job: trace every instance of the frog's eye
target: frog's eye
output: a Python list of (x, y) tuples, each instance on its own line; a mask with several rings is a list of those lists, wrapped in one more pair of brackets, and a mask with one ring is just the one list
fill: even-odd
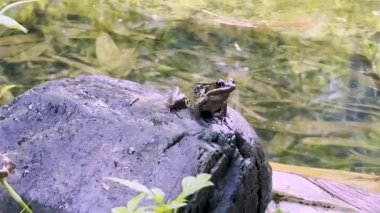
[(224, 81), (222, 80), (217, 80), (216, 82), (216, 86), (218, 86), (219, 87), (224, 86)]

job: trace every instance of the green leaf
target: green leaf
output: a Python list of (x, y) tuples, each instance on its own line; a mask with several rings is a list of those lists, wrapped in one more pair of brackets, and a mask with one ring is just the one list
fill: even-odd
[(132, 212), (136, 212), (135, 211), (138, 205), (145, 196), (145, 194), (144, 193), (140, 193), (140, 194), (136, 196), (130, 200), (128, 201), (127, 206), (128, 211)]
[(165, 205), (166, 208), (171, 209), (177, 209), (187, 205), (187, 203), (185, 202), (179, 202), (175, 200), (173, 201), (172, 201), (168, 204)]
[(156, 213), (169, 213), (174, 212), (171, 210), (175, 210), (187, 205), (187, 203), (185, 202), (172, 201), (168, 204), (158, 206), (154, 206), (152, 207), (155, 212)]
[(161, 205), (163, 206), (152, 206), (152, 210), (153, 209), (155, 213), (167, 213), (171, 212), (171, 210), (166, 208), (165, 205)]
[(7, 16), (0, 14), (0, 24), (1, 24), (9, 28), (19, 30), (25, 33), (29, 32), (28, 31), (27, 29), (20, 24), (15, 20)]
[[(145, 209), (147, 209), (147, 207), (142, 207), (132, 210), (131, 211), (128, 207), (122, 206), (120, 207), (118, 207), (112, 208), (112, 213), (154, 213)], [(137, 196), (134, 198), (135, 199)]]
[(275, 212), (276, 213), (284, 213), (280, 210), (282, 209), (277, 208)]
[(161, 204), (163, 203), (165, 194), (161, 189), (157, 188), (152, 188), (151, 191), (153, 194), (154, 195), (153, 198), (157, 203)]
[(112, 213), (130, 213), (126, 207), (114, 207), (116, 208), (112, 208)]
[(14, 84), (10, 85), (7, 85), (3, 86), (0, 90), (0, 98), (8, 91), (13, 88), (18, 86), (16, 85), (12, 85)]
[(0, 12), (0, 14), (2, 14), (8, 10), (18, 5), (31, 2), (40, 1), (38, 0), (21, 0), (23, 1), (18, 1), (10, 4), (4, 7)]
[(4, 7), (0, 12), (0, 24), (1, 24), (9, 28), (19, 30), (25, 33), (29, 32), (28, 31), (25, 27), (18, 23), (17, 21), (10, 17), (5, 15), (3, 15), (3, 13), (12, 8), (20, 4), (29, 3), (29, 2), (40, 1), (38, 0), (25, 0), (21, 1), (15, 2)]
[(132, 189), (136, 191), (141, 192), (153, 197), (153, 193), (145, 186), (141, 184), (136, 181), (131, 181), (124, 179), (109, 177), (107, 177), (103, 179), (105, 179), (117, 182)]
[(104, 66), (113, 64), (115, 59), (119, 58), (121, 53), (117, 46), (109, 34), (103, 32), (97, 37), (96, 42), (96, 55), (100, 65)]
[(148, 208), (145, 207), (140, 208), (136, 209), (133, 213), (154, 213), (154, 212), (146, 210)]
[(188, 200), (184, 197), (179, 196), (173, 201), (180, 203), (186, 203), (187, 201)]
[(182, 186), (183, 190), (181, 194), (177, 197), (183, 199), (184, 198), (202, 189), (203, 188), (214, 185), (210, 180), (211, 176), (210, 174), (202, 173), (195, 177), (191, 176), (185, 177), (182, 181)]
[(63, 57), (61, 56), (55, 55), (51, 57), (57, 60), (67, 64), (84, 72), (90, 73), (93, 74), (101, 74), (101, 71), (91, 66), (84, 63), (78, 62), (78, 61)]

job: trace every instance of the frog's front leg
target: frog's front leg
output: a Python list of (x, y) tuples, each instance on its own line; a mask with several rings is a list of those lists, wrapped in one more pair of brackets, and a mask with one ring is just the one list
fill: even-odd
[(201, 97), (195, 102), (191, 108), (192, 109), (192, 113), (196, 120), (201, 121), (202, 121), (202, 124), (206, 124), (202, 116), (202, 110), (203, 110), (202, 106), (208, 101), (208, 97), (206, 96), (202, 96), (204, 97)]
[(192, 112), (194, 116), (196, 119), (200, 119), (201, 117), (201, 107), (206, 101), (206, 97), (202, 97), (197, 100), (196, 101), (193, 105), (192, 108)]
[(224, 103), (221, 108), (218, 112), (213, 115), (216, 117), (217, 117), (223, 121), (225, 121), (226, 117), (228, 116), (227, 113), (227, 103)]

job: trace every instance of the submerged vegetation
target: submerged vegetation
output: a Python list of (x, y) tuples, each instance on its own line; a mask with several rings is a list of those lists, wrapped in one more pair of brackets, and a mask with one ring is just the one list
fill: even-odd
[[(28, 35), (0, 27), (0, 86), (3, 104), (30, 88), (45, 81), (84, 74), (102, 74), (130, 80), (164, 89), (180, 86), (185, 89), (195, 82), (230, 77), (234, 78), (238, 87), (231, 97), (230, 105), (242, 112), (264, 141), (270, 160), (295, 164), (356, 171), (380, 173), (380, 105), (377, 90), (380, 86), (378, 65), (380, 55), (379, 48), (380, 28), (378, 7), (380, 3), (373, 1), (322, 1), (318, 0), (296, 1), (257, 0), (251, 1), (165, 1), (161, 0), (147, 1), (127, 1), (105, 0), (79, 2), (66, 0), (42, 0), (8, 10), (9, 15), (17, 20), (29, 30)], [(3, 7), (11, 1), (2, 1)]]

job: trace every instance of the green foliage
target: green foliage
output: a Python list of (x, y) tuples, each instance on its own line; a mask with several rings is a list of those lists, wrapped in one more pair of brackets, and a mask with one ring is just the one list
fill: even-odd
[[(187, 197), (208, 186), (213, 186), (213, 182), (210, 182), (211, 175), (202, 173), (193, 178), (193, 176), (185, 177), (182, 181), (182, 190), (181, 194), (177, 196), (177, 198), (171, 201), (164, 202), (165, 198), (165, 194), (162, 190), (158, 188), (154, 188), (150, 189), (143, 185), (135, 181), (130, 181), (128, 180), (110, 177), (104, 179), (111, 180), (117, 182), (134, 190), (141, 193), (128, 201), (127, 206), (113, 208), (111, 213), (139, 213), (152, 212), (152, 210), (157, 213), (164, 213), (171, 212), (187, 205)], [(157, 205), (146, 207), (138, 207), (140, 203), (145, 197), (155, 201)]]
[(22, 199), (18, 193), (13, 189), (5, 179), (0, 179), (0, 186), (2, 186), (5, 191), (11, 196), (13, 200), (17, 202), (23, 209), (21, 212), (28, 213), (33, 213), (33, 212), (28, 206)]
[(13, 88), (17, 87), (17, 85), (10, 84), (12, 85), (6, 85), (0, 88), (0, 100), (4, 95), (5, 93), (9, 91)]
[(31, 2), (37, 1), (39, 0), (25, 0), (16, 2), (13, 3), (8, 5), (2, 9), (0, 11), (0, 24), (1, 24), (9, 28), (19, 30), (27, 34), (28, 30), (20, 24), (15, 20), (9, 17), (10, 16), (3, 15), (6, 11), (18, 5)]
[(282, 209), (277, 208), (279, 209), (276, 209), (275, 213), (282, 213), (284, 212), (280, 210)]
[(128, 202), (126, 207), (124, 206), (120, 207), (116, 207), (112, 209), (112, 213), (144, 213), (147, 208), (145, 207), (138, 207), (139, 204), (145, 196), (145, 194), (144, 193), (140, 193), (140, 194), (134, 197), (130, 200)]
[(189, 196), (200, 190), (205, 187), (212, 186), (213, 184), (209, 181), (211, 177), (211, 175), (202, 173), (203, 174), (200, 174), (195, 177), (191, 176), (185, 177), (182, 181), (182, 189), (183, 189), (181, 193), (178, 197), (177, 199), (184, 199)]
[(10, 103), (13, 99), (14, 97), (11, 91), (13, 88), (20, 87), (17, 85), (11, 84), (7, 84), (1, 85), (0, 83), (0, 106)]

